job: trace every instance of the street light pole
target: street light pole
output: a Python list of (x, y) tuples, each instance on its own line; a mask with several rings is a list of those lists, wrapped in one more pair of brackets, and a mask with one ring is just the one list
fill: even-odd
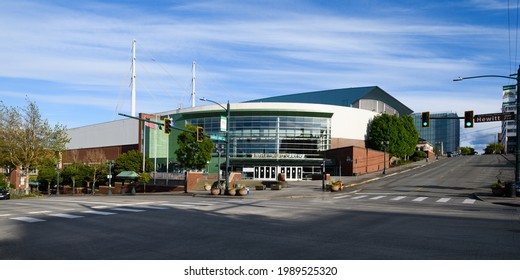
[[(227, 105), (226, 107), (215, 101), (207, 99), (203, 97), (199, 99), (202, 101), (207, 101), (215, 104), (219, 106), (226, 111), (227, 116), (226, 123), (226, 160), (225, 181), (225, 192), (223, 193), (227, 193), (229, 188), (229, 177), (230, 155), (230, 104), (228, 99)], [(220, 173), (220, 168), (219, 171)]]
[(229, 175), (230, 155), (230, 130), (229, 132), (230, 124), (230, 104), (228, 100), (226, 110), (227, 114), (226, 127), (226, 173), (225, 171), (226, 180), (225, 193), (227, 193), (229, 189)]
[(112, 195), (112, 188), (111, 184), (112, 174), (112, 168), (114, 165), (114, 161), (110, 160), (107, 160), (107, 164), (109, 171), (108, 179), (109, 181), (108, 195)]
[(508, 76), (496, 75), (486, 75), (467, 77), (460, 77), (453, 80), (454, 81), (461, 81), (466, 79), (487, 78), (504, 78), (509, 79), (516, 80), (516, 113), (515, 117), (516, 129), (517, 130), (516, 135), (515, 164), (515, 178), (514, 187), (507, 195), (511, 197), (516, 197), (516, 191), (520, 189), (520, 129), (520, 95), (519, 90), (520, 92), (520, 64), (516, 74), (512, 74)]

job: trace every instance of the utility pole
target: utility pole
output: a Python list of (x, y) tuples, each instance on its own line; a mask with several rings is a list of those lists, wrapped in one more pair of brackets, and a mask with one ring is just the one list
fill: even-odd
[(134, 39), (132, 43), (132, 63), (131, 92), (131, 114), (134, 118), (136, 115), (136, 65), (136, 40)]

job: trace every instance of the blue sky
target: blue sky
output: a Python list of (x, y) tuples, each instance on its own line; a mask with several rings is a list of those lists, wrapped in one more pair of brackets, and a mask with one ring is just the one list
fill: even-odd
[[(53, 123), (59, 122), (70, 128), (119, 119), (118, 113), (130, 113), (130, 87), (131, 41), (137, 39), (137, 111), (151, 113), (191, 106), (191, 61), (197, 62), (196, 97), (205, 97), (223, 103), (228, 101), (232, 103), (270, 96), (328, 89), (377, 85), (415, 111), (456, 112), (462, 117), (464, 110), (474, 109), (476, 114), (499, 112), (501, 107), (501, 87), (511, 82), (504, 79), (484, 79), (453, 82), (455, 77), (491, 74), (506, 75), (516, 72), (519, 63), (516, 1), (496, 0), (428, 1), (388, 1), (378, 0), (356, 1), (166, 1), (34, 1), (0, 1), (0, 62), (0, 98), (7, 106), (24, 106), (27, 98), (37, 103), (43, 116)], [(474, 145), (492, 142), (501, 123), (476, 124), (475, 128), (462, 130), (462, 145)]]

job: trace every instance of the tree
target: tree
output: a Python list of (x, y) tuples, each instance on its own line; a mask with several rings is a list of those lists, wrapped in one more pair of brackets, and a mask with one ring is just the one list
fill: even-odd
[(504, 148), (504, 146), (500, 143), (490, 143), (485, 149), (485, 154), (501, 154)]
[[(143, 154), (136, 150), (132, 150), (122, 154), (116, 159), (114, 168), (114, 172), (117, 174), (123, 171), (133, 171), (137, 173), (142, 172), (142, 168)], [(145, 160), (145, 172), (153, 171), (153, 164), (147, 157)]]
[(72, 184), (72, 189), (74, 195), (76, 192), (76, 183), (77, 179), (81, 177), (82, 165), (84, 164), (75, 162), (71, 164), (64, 167), (63, 173), (62, 173), (64, 178), (69, 179)]
[[(27, 170), (34, 168), (43, 160), (50, 158), (54, 158), (58, 163), (61, 152), (65, 150), (65, 145), (71, 140), (67, 137), (66, 128), (59, 123), (52, 127), (47, 120), (43, 119), (36, 104), (28, 100), (27, 106), (23, 108), (9, 107), (0, 102), (0, 154), (3, 154), (13, 166), (21, 167)], [(27, 194), (29, 191), (29, 172), (26, 172), (25, 189)]]
[(460, 148), (461, 152), (461, 155), (474, 155), (475, 153), (475, 152), (474, 148), (470, 147), (462, 147)]
[(151, 177), (149, 173), (140, 173), (139, 176), (138, 181), (139, 183), (143, 183), (144, 191), (145, 193), (146, 191), (146, 185), (151, 179)]
[(195, 134), (196, 130), (195, 126), (188, 125), (185, 129), (193, 131), (193, 133), (189, 132), (183, 132), (178, 136), (178, 140), (179, 148), (175, 152), (178, 161), (183, 168), (190, 169), (203, 169), (207, 166), (207, 162), (211, 159), (211, 153), (214, 148), (214, 145), (212, 141), (205, 136), (202, 142), (197, 142)]
[[(37, 180), (41, 183), (45, 185), (47, 185), (47, 191), (49, 195), (50, 193), (50, 189), (52, 184), (57, 182), (56, 165), (56, 164), (53, 159), (49, 159), (42, 161), (38, 166), (38, 176)], [(62, 178), (60, 178), (60, 183), (62, 180)]]
[(419, 136), (414, 124), (412, 116), (406, 116), (398, 117), (395, 115), (382, 114), (377, 116), (369, 123), (367, 131), (368, 137), (367, 143), (370, 148), (383, 151), (387, 142), (388, 146), (386, 150), (390, 155), (402, 158), (413, 155)]
[(105, 172), (106, 170), (106, 158), (104, 153), (99, 150), (92, 150), (87, 152), (86, 159), (92, 173), (92, 194), (96, 193), (95, 192), (95, 185), (99, 177), (96, 175), (102, 175), (104, 170)]

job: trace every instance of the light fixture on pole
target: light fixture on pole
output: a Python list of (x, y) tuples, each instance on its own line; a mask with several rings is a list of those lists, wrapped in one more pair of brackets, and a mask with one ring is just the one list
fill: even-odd
[[(520, 64), (516, 74), (512, 74), (508, 76), (498, 75), (485, 75), (466, 77), (458, 77), (452, 81), (461, 81), (469, 79), (486, 78), (503, 78), (507, 79), (516, 80), (516, 113), (515, 118), (516, 130), (520, 129), (520, 101), (519, 97), (520, 75)], [(508, 190), (508, 194), (507, 195), (511, 197), (515, 197), (518, 190), (520, 190), (520, 140), (519, 136), (517, 132), (517, 136), (515, 154), (515, 179), (514, 188)]]
[[(225, 192), (223, 193), (227, 193), (229, 188), (229, 176), (230, 154), (230, 128), (229, 130), (230, 122), (230, 104), (228, 100), (226, 108), (221, 104), (215, 101), (207, 99), (204, 97), (200, 98), (201, 101), (207, 101), (215, 104), (219, 106), (226, 111), (227, 116), (226, 123), (226, 150), (225, 148), (226, 156), (226, 160), (225, 181)], [(220, 171), (220, 165), (219, 167), (219, 173)]]
[(112, 160), (107, 160), (106, 162), (109, 170), (108, 179), (109, 180), (108, 195), (112, 195), (112, 188), (111, 184), (112, 176), (112, 168), (114, 165), (114, 161)]

